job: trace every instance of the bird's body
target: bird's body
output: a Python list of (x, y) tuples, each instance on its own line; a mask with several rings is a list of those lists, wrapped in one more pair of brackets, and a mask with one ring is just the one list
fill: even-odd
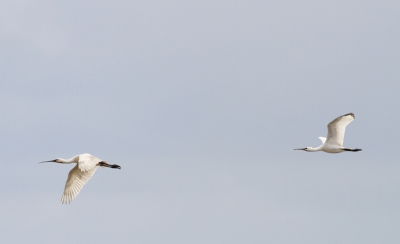
[(340, 153), (346, 151), (350, 151), (355, 152), (363, 150), (357, 148), (355, 149), (343, 147), (344, 135), (346, 126), (350, 123), (355, 119), (355, 115), (353, 113), (349, 113), (339, 117), (335, 119), (328, 124), (328, 133), (327, 138), (323, 137), (317, 137), (322, 141), (322, 145), (316, 148), (309, 147), (296, 149), (294, 150), (303, 150), (308, 152), (312, 152), (323, 151), (329, 153)]
[(69, 172), (64, 191), (63, 195), (61, 199), (62, 203), (70, 203), (78, 195), (80, 191), (93, 175), (99, 166), (103, 167), (116, 168), (120, 169), (121, 167), (118, 165), (110, 165), (107, 161), (103, 161), (98, 158), (86, 153), (77, 155), (69, 159), (58, 158), (54, 160), (46, 161), (40, 163), (48, 162), (52, 162), (64, 164), (76, 163), (77, 165)]

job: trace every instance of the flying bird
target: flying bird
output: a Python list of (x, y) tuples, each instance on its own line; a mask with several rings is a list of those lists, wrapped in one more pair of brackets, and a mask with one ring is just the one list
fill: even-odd
[(52, 162), (63, 164), (67, 164), (76, 163), (77, 165), (69, 172), (64, 191), (63, 195), (61, 200), (63, 204), (71, 203), (74, 198), (78, 195), (80, 191), (93, 175), (99, 166), (103, 167), (122, 169), (119, 165), (114, 164), (112, 165), (105, 161), (86, 153), (77, 155), (69, 159), (55, 158), (57, 159), (45, 161), (39, 163)]
[(312, 152), (323, 151), (329, 153), (340, 153), (346, 151), (357, 152), (363, 150), (356, 148), (355, 149), (343, 147), (344, 135), (346, 126), (350, 123), (355, 119), (355, 115), (352, 113), (348, 113), (333, 120), (327, 125), (328, 129), (328, 133), (327, 138), (323, 137), (317, 137), (322, 141), (322, 145), (316, 148), (310, 147), (294, 149), (295, 150), (303, 150), (308, 152)]

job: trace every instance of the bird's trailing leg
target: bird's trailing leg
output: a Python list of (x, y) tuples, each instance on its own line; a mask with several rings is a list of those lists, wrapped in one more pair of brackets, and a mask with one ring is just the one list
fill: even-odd
[(122, 168), (118, 165), (115, 164), (107, 166), (110, 168), (115, 168), (120, 169)]
[(115, 164), (111, 165), (106, 162), (102, 161), (98, 163), (99, 166), (104, 167), (114, 168), (121, 169), (121, 168), (120, 166)]
[(356, 149), (348, 148), (343, 148), (344, 151), (348, 151), (355, 152), (362, 151), (362, 149), (354, 148)]

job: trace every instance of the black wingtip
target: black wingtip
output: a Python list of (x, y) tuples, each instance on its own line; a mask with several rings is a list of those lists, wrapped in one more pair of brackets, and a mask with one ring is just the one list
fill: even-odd
[(342, 116), (346, 116), (351, 115), (355, 120), (355, 116), (354, 113), (349, 113)]

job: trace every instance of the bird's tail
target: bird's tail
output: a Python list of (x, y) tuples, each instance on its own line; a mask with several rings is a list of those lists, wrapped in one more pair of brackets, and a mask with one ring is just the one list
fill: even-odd
[(344, 151), (348, 151), (355, 152), (362, 151), (362, 149), (356, 148), (354, 149), (350, 148), (343, 148)]
[(98, 166), (112, 168), (122, 169), (121, 168), (119, 165), (114, 164), (112, 165), (107, 163), (107, 162), (102, 161), (98, 163)]

